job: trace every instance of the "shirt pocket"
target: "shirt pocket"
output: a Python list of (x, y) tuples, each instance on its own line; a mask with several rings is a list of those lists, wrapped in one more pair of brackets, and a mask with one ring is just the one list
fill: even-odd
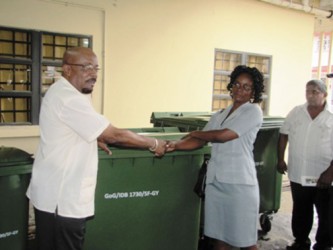
[(327, 140), (329, 141), (331, 137), (330, 135), (332, 134), (332, 123), (333, 125), (332, 121), (327, 121), (323, 123), (318, 126), (318, 129), (320, 133), (320, 139), (323, 140)]
[(96, 184), (96, 178), (92, 177), (87, 178), (83, 179), (81, 186), (80, 193), (80, 203), (82, 204), (86, 204), (94, 201), (94, 197)]

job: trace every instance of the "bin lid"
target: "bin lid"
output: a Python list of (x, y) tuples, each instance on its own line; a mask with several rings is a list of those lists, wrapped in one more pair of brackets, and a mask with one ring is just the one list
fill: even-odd
[(20, 149), (14, 147), (10, 147), (0, 146), (0, 167), (16, 166), (25, 164), (29, 164), (33, 162), (32, 154), (30, 154)]
[[(160, 126), (169, 126), (182, 128), (186, 128), (186, 131), (196, 130), (197, 129), (201, 129), (204, 127), (211, 117), (211, 115), (200, 114), (202, 115), (186, 116), (167, 116), (163, 117), (161, 116), (154, 119), (154, 124)], [(262, 128), (277, 128), (281, 127), (284, 121), (284, 117), (272, 116), (264, 116), (263, 121)]]
[(180, 132), (179, 128), (177, 127), (150, 127), (146, 128), (126, 128), (129, 130), (133, 132), (142, 134), (157, 133), (175, 133)]
[(154, 112), (152, 113), (150, 118), (150, 122), (153, 123), (160, 118), (164, 118), (169, 117), (169, 118), (182, 117), (201, 116), (210, 116), (211, 114), (211, 112), (202, 112), (198, 111), (200, 112)]

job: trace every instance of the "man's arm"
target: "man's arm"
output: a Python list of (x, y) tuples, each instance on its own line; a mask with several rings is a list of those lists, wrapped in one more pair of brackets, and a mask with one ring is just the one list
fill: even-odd
[(329, 188), (331, 186), (333, 179), (333, 160), (332, 160), (329, 167), (321, 174), (317, 182), (317, 187), (320, 188)]
[(284, 159), (285, 152), (288, 141), (288, 136), (289, 135), (280, 133), (279, 136), (277, 148), (277, 154), (278, 160), (277, 167), (277, 171), (282, 174), (286, 174), (285, 173), (287, 170), (287, 166)]
[(102, 133), (98, 138), (99, 144), (112, 144), (118, 146), (122, 146), (134, 148), (146, 149), (154, 152), (156, 156), (163, 156), (165, 152), (165, 148), (166, 142), (163, 140), (157, 139), (150, 137), (143, 136), (133, 132), (126, 129), (120, 129), (115, 127), (110, 124)]

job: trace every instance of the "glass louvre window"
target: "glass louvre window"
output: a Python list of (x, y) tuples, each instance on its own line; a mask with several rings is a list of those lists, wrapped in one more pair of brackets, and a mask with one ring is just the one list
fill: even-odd
[(232, 103), (231, 98), (227, 89), (227, 86), (229, 82), (229, 76), (231, 72), (237, 65), (241, 64), (241, 54), (237, 53), (225, 52), (217, 50), (215, 52), (214, 76), (213, 90), (212, 111), (217, 111), (225, 108)]
[(246, 65), (250, 67), (255, 67), (264, 74), (264, 78), (265, 92), (263, 95), (263, 100), (261, 104), (264, 113), (267, 113), (267, 105), (269, 89), (270, 80), (271, 56), (266, 56), (242, 52), (238, 52), (216, 49), (215, 51), (214, 74), (213, 90), (212, 103), (212, 111), (217, 111), (225, 108), (232, 103), (227, 86), (230, 80), (229, 76), (235, 67), (239, 65)]
[(19, 124), (26, 123), (29, 119), (30, 121), (30, 112), (31, 106), (30, 108), (31, 102), (30, 97), (0, 97), (0, 103), (1, 115), (0, 117), (1, 123), (10, 124), (15, 124), (15, 123)]
[(23, 124), (28, 123), (31, 118), (31, 104), (32, 88), (31, 84), (32, 44), (32, 32), (30, 31), (4, 28), (0, 28), (0, 125), (5, 124)]
[(0, 125), (38, 124), (40, 106), (42, 98), (48, 89), (62, 74), (62, 58), (65, 51), (70, 47), (92, 47), (92, 37), (85, 35), (61, 34), (57, 33), (9, 28), (0, 26)]
[(43, 60), (62, 60), (62, 57), (67, 48), (72, 47), (91, 47), (90, 44), (91, 42), (89, 38), (84, 36), (77, 36), (63, 35), (48, 33), (44, 33), (42, 36), (42, 45), (43, 43), (42, 52), (42, 56)]
[(58, 79), (61, 77), (62, 73), (62, 69), (59, 65), (59, 67), (53, 66), (49, 66), (43, 65), (42, 68), (42, 83), (41, 81), (42, 86), (41, 88), (42, 96), (44, 96), (49, 87)]
[(0, 87), (1, 91), (31, 91), (31, 69), (30, 65), (14, 64), (0, 64)]
[(0, 56), (2, 57), (13, 58), (31, 58), (31, 33), (26, 31), (13, 30), (5, 29), (0, 29)]
[(86, 36), (76, 35), (71, 35), (48, 33), (46, 32), (42, 34), (42, 70), (41, 89), (41, 93), (43, 97), (47, 90), (62, 74), (62, 58), (65, 51), (70, 47), (91, 47), (91, 38)]
[(221, 109), (226, 107), (231, 104), (232, 101), (230, 96), (229, 95), (229, 90), (228, 92), (227, 87), (228, 81), (229, 79), (227, 75), (216, 74), (215, 76), (214, 74), (214, 80), (213, 99), (213, 111), (221, 110)]

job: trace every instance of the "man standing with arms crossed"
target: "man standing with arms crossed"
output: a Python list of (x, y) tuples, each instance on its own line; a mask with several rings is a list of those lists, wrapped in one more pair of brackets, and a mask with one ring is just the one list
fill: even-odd
[[(291, 246), (287, 246), (286, 250), (309, 250), (311, 246), (311, 242), (309, 236), (313, 223), (313, 207), (315, 206), (318, 216), (318, 227), (315, 239), (316, 243), (313, 247), (314, 250), (326, 250), (330, 249), (331, 243), (329, 237), (329, 197), (332, 190), (333, 170), (333, 115), (328, 109), (328, 105), (326, 101), (327, 94), (326, 85), (321, 80), (311, 80), (306, 85), (306, 103), (291, 110), (280, 130), (280, 135), (278, 145), (278, 159), (277, 170), (283, 174), (287, 171), (290, 182), (293, 202), (292, 217), (292, 230), (295, 241)], [(284, 160), (285, 149), (289, 141), (288, 167)]]

